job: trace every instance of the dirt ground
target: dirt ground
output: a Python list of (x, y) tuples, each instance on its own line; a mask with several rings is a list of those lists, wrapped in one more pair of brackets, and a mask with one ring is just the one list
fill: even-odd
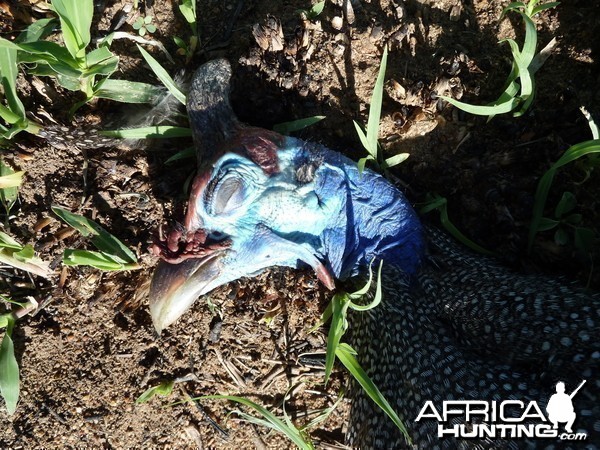
[[(241, 420), (234, 405), (217, 399), (171, 405), (191, 397), (216, 394), (243, 395), (281, 414), (282, 399), (292, 390), (285, 409), (300, 425), (336, 401), (348, 382), (339, 371), (327, 387), (322, 386), (326, 331), (306, 332), (318, 319), (330, 296), (310, 273), (274, 269), (255, 279), (236, 282), (212, 292), (159, 337), (154, 332), (147, 307), (147, 287), (156, 261), (147, 248), (159, 224), (182, 217), (186, 194), (183, 185), (193, 173), (189, 161), (169, 165), (164, 162), (175, 152), (192, 144), (185, 139), (149, 144), (123, 144), (87, 151), (73, 145), (56, 146), (21, 132), (14, 147), (3, 151), (6, 163), (26, 172), (19, 201), (9, 217), (2, 217), (6, 231), (23, 243), (32, 243), (42, 258), (51, 262), (56, 275), (47, 281), (7, 267), (0, 268), (0, 292), (18, 300), (33, 295), (44, 307), (17, 323), (14, 337), (21, 374), (21, 401), (11, 418), (0, 407), (0, 448), (288, 448), (292, 445), (280, 436)], [(524, 38), (520, 20), (514, 15), (500, 22), (501, 11), (509, 2), (445, 0), (328, 0), (317, 19), (303, 20), (299, 11), (310, 7), (308, 0), (226, 2), (210, 0), (198, 2), (199, 53), (186, 65), (171, 37), (190, 35), (175, 1), (140, 1), (140, 10), (133, 9), (121, 30), (136, 34), (131, 25), (140, 14), (153, 16), (158, 30), (150, 37), (163, 43), (176, 62), (171, 64), (160, 51), (148, 48), (170, 73), (190, 72), (206, 60), (225, 56), (234, 64), (233, 107), (244, 122), (269, 128), (280, 122), (321, 114), (327, 119), (297, 134), (357, 158), (364, 155), (351, 120), (366, 123), (369, 102), (384, 45), (390, 46), (380, 139), (387, 155), (408, 151), (410, 158), (392, 172), (415, 205), (434, 192), (447, 198), (449, 218), (467, 237), (495, 252), (510, 265), (572, 279), (599, 288), (598, 244), (583, 253), (571, 244), (557, 245), (551, 231), (539, 234), (532, 254), (527, 254), (527, 235), (537, 180), (570, 145), (592, 138), (579, 107), (584, 105), (600, 121), (599, 1), (571, 0), (541, 14), (537, 19), (540, 48), (554, 37), (558, 40), (549, 59), (536, 75), (538, 91), (532, 108), (523, 118), (497, 117), (491, 122), (460, 112), (434, 97), (442, 92), (481, 105), (496, 98), (510, 69), (510, 48), (497, 40), (508, 37)], [(63, 248), (89, 248), (89, 243), (65, 227), (49, 210), (56, 204), (91, 217), (137, 252), (144, 269), (127, 273), (102, 273), (94, 269), (62, 267), (60, 260)], [(78, 97), (62, 90), (51, 80), (22, 75), (20, 81), (25, 107), (48, 125), (113, 127), (132, 115), (122, 104), (99, 100), (81, 109), (71, 123), (65, 113)], [(584, 225), (598, 233), (599, 180), (591, 166), (574, 163), (558, 173), (548, 201), (548, 216), (564, 191), (574, 192)], [(43, 2), (4, 1), (0, 1), (0, 30), (4, 37), (14, 36), (30, 20), (49, 16), (33, 7)], [(349, 399), (344, 399), (327, 420), (308, 431), (319, 448), (342, 448)], [(122, 59), (114, 77), (156, 83), (132, 41), (118, 40), (111, 47)], [(126, 1), (99, 1), (91, 36), (104, 36)], [(173, 395), (136, 405), (135, 399), (150, 386), (177, 378)]]

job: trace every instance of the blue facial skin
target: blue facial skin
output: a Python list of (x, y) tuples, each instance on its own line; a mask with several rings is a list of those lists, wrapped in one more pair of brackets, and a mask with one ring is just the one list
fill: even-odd
[(269, 176), (250, 160), (237, 154), (228, 153), (215, 163), (208, 189), (197, 200), (196, 207), (200, 222), (216, 238), (227, 236), (232, 240), (232, 247), (223, 260), (219, 284), (245, 276), (253, 276), (268, 267), (277, 265), (297, 268), (304, 262), (316, 269), (322, 263), (334, 278), (343, 280), (355, 275), (377, 258), (383, 258), (385, 263), (395, 265), (408, 274), (414, 274), (421, 262), (425, 247), (420, 223), (414, 211), (402, 193), (381, 176), (367, 169), (361, 175), (353, 161), (324, 147), (288, 137), (282, 150), (278, 151), (280, 173)]
[(227, 153), (215, 162), (209, 174), (201, 174), (201, 180), (210, 175), (190, 200), (193, 204), (185, 221), (193, 227), (189, 232), (202, 228), (216, 242), (226, 238), (231, 245), (205, 257), (187, 259), (176, 265), (161, 260), (154, 276), (150, 293), (150, 308), (155, 328), (159, 332), (177, 320), (199, 297), (228, 282), (255, 275), (272, 266), (300, 267), (304, 264), (311, 265), (325, 286), (334, 288), (334, 279), (343, 280), (363, 272), (374, 259), (383, 259), (386, 265), (393, 265), (409, 276), (416, 272), (423, 258), (424, 244), (420, 222), (404, 195), (381, 176), (369, 170), (360, 174), (354, 162), (322, 146), (306, 143), (294, 138), (285, 138), (284, 145), (277, 152), (279, 173), (268, 175), (252, 161), (236, 153)]

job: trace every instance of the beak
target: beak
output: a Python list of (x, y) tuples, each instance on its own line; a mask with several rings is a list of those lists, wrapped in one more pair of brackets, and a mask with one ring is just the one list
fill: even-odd
[(222, 250), (213, 253), (203, 258), (188, 259), (177, 264), (172, 264), (165, 261), (160, 261), (154, 273), (150, 288), (150, 311), (155, 329), (160, 334), (162, 330), (177, 320), (195, 301), (201, 295), (213, 289), (223, 282), (217, 282), (222, 273), (222, 259), (229, 250)]

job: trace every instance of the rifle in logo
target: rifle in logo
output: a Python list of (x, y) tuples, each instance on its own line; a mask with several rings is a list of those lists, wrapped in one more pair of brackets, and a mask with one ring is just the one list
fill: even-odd
[(549, 418), (553, 425), (553, 429), (558, 429), (558, 423), (566, 423), (565, 429), (568, 433), (572, 433), (572, 426), (576, 418), (576, 414), (573, 407), (572, 399), (583, 386), (587, 382), (584, 379), (577, 388), (570, 394), (565, 394), (565, 384), (561, 381), (556, 384), (556, 393), (552, 395), (546, 408)]

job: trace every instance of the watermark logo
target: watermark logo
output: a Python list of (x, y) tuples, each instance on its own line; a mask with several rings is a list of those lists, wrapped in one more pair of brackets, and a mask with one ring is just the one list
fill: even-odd
[[(417, 422), (428, 419), (435, 419), (438, 423), (438, 437), (475, 438), (508, 438), (512, 439), (527, 438), (551, 438), (563, 440), (584, 440), (588, 437), (586, 433), (574, 433), (572, 427), (577, 417), (573, 404), (573, 399), (586, 382), (584, 379), (570, 395), (565, 392), (565, 383), (561, 381), (556, 384), (556, 393), (552, 395), (546, 407), (547, 417), (536, 401), (524, 402), (520, 400), (489, 401), (483, 400), (447, 400), (437, 407), (432, 400), (426, 401), (415, 420)], [(564, 431), (559, 430), (559, 423), (564, 425)]]
[(565, 393), (565, 383), (561, 381), (556, 384), (556, 393), (552, 395), (546, 408), (549, 418), (553, 425), (553, 429), (558, 429), (558, 422), (566, 423), (565, 429), (568, 433), (572, 433), (572, 426), (576, 418), (576, 414), (573, 406), (572, 399), (586, 382), (584, 379), (583, 381), (570, 395)]

